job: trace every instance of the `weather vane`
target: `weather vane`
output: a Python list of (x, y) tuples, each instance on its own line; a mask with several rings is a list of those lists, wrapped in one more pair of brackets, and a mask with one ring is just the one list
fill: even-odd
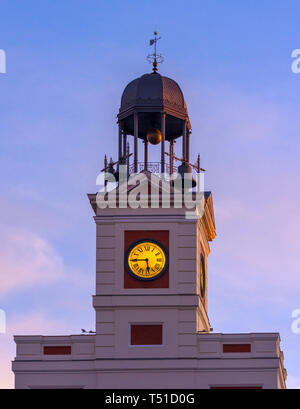
[(157, 54), (157, 43), (161, 38), (162, 37), (157, 37), (157, 33), (158, 34), (155, 30), (154, 34), (155, 38), (150, 40), (150, 46), (154, 45), (154, 52), (153, 54), (149, 54), (147, 57), (148, 62), (153, 64), (153, 72), (155, 72), (156, 73), (158, 71), (157, 66), (158, 64), (163, 62), (164, 60), (163, 56), (161, 54)]

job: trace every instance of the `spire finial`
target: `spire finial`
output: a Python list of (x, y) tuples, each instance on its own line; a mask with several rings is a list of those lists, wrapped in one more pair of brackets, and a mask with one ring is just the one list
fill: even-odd
[(161, 38), (162, 37), (157, 37), (158, 34), (156, 30), (154, 33), (155, 38), (150, 40), (150, 46), (154, 45), (154, 52), (153, 54), (149, 54), (147, 57), (148, 62), (153, 64), (153, 71), (155, 74), (158, 70), (157, 67), (160, 62), (161, 64), (164, 60), (163, 56), (162, 55), (157, 53), (157, 43)]

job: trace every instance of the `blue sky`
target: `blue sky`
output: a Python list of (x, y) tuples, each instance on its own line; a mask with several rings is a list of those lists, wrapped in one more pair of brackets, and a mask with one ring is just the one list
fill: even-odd
[(94, 316), (91, 297), (94, 291), (95, 269), (95, 228), (86, 193), (96, 191), (95, 179), (102, 166), (104, 153), (116, 158), (117, 148), (116, 116), (122, 92), (127, 83), (151, 69), (145, 58), (150, 51), (148, 44), (155, 28), (163, 36), (158, 47), (166, 58), (159, 72), (176, 80), (184, 92), (190, 115), (193, 131), (191, 143), (192, 152), (200, 152), (203, 167), (207, 169), (205, 184), (214, 196), (217, 237), (212, 245), (209, 260), (209, 316), (216, 332), (280, 331), (290, 386), (300, 386), (300, 336), (291, 332), (292, 311), (300, 307), (299, 210), (300, 199), (299, 182), (299, 102), (300, 76), (291, 72), (291, 51), (300, 47), (299, 2), (249, 1), (160, 1), (25, 0), (0, 0), (0, 46), (7, 54), (7, 74), (0, 74), (0, 185), (1, 189), (0, 308), (6, 311), (8, 333), (0, 336), (0, 387), (12, 386), (9, 363), (15, 353), (11, 333), (78, 333), (81, 328), (93, 328)]

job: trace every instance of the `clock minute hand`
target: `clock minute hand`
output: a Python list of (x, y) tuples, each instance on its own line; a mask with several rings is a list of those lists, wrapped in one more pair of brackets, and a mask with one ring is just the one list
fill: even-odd
[(146, 261), (147, 265), (147, 271), (149, 275), (150, 269), (149, 265), (148, 260), (149, 262), (148, 258), (144, 259), (131, 259), (132, 262), (142, 261)]

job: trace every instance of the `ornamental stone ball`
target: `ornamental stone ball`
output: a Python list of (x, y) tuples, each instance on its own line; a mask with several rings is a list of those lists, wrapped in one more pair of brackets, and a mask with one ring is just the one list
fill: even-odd
[(151, 129), (147, 134), (146, 139), (147, 137), (147, 141), (151, 143), (153, 145), (157, 145), (161, 142), (162, 136), (161, 131), (158, 129)]

